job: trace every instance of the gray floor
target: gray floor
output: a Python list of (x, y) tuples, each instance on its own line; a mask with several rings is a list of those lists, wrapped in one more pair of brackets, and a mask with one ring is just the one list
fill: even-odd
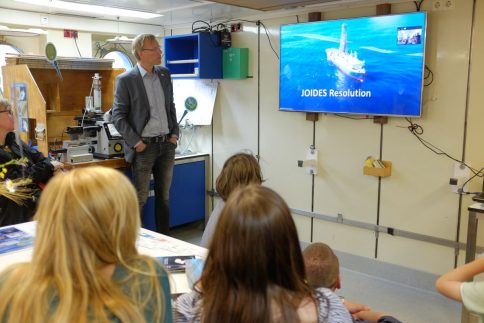
[[(461, 320), (461, 306), (456, 302), (451, 301), (441, 296), (432, 289), (424, 290), (378, 277), (355, 271), (344, 267), (344, 263), (342, 263), (341, 276), (342, 274), (342, 288), (337, 293), (352, 301), (369, 305), (373, 310), (386, 312), (394, 316), (405, 323), (459, 323)], [(177, 228), (172, 231), (172, 235), (177, 238), (198, 245), (200, 241), (203, 230), (203, 225), (200, 221)]]

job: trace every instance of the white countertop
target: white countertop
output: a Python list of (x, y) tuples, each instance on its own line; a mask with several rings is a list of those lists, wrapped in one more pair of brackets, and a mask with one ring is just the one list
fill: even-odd
[[(154, 257), (171, 256), (194, 255), (201, 258), (205, 258), (207, 253), (206, 249), (186, 242), (145, 229), (141, 229), (137, 243), (138, 250), (142, 254)], [(33, 247), (29, 247), (21, 250), (0, 254), (0, 272), (9, 266), (16, 263), (30, 261), (32, 255)], [(184, 293), (190, 291), (190, 288), (187, 281), (185, 273), (170, 273), (170, 283), (172, 294)], [(35, 221), (14, 225), (18, 229), (31, 234), (35, 236)]]

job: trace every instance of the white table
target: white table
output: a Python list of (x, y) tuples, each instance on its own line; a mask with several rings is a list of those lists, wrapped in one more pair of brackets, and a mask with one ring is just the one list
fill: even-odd
[[(142, 254), (154, 257), (171, 256), (194, 255), (201, 258), (205, 258), (207, 253), (206, 249), (186, 242), (145, 229), (141, 229), (137, 244), (139, 252)], [(10, 265), (15, 263), (31, 261), (33, 247), (21, 250), (0, 254), (0, 272)], [(185, 273), (170, 273), (170, 284), (172, 294), (178, 294), (190, 291), (190, 287), (188, 284)], [(29, 233), (35, 236), (35, 221), (14, 225), (18, 229)]]

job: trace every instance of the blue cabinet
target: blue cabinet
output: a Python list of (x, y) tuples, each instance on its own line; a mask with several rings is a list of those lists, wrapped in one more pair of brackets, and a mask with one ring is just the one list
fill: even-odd
[[(192, 222), (201, 220), (205, 220), (206, 208), (206, 175), (208, 155), (195, 155), (192, 157), (177, 157), (175, 161), (172, 183), (170, 191), (170, 227), (173, 227)], [(144, 207), (144, 228), (151, 230), (156, 231), (154, 212), (155, 203), (154, 198), (154, 182), (150, 182), (150, 193), (147, 201)]]
[(223, 63), (222, 58), (222, 47), (220, 43), (220, 37), (218, 33), (206, 32), (201, 32), (192, 34), (169, 36), (165, 37), (164, 42), (164, 52), (165, 50), (164, 61), (165, 65), (170, 71), (173, 78), (191, 78), (214, 79), (221, 79), (223, 76), (222, 67)]

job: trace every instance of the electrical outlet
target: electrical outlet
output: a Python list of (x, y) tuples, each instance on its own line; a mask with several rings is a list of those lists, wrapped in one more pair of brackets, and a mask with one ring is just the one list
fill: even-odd
[(237, 32), (242, 31), (242, 24), (240, 23), (235, 23), (230, 25), (230, 31), (233, 32)]
[(72, 30), (64, 29), (64, 38), (76, 38), (77, 40), (78, 36), (78, 31), (76, 30)]
[[(471, 177), (471, 172), (469, 168), (461, 163), (457, 162), (454, 165), (454, 172), (452, 177), (449, 182), (452, 191), (459, 194), (459, 190), (468, 191), (468, 189), (469, 183), (466, 183), (469, 178)], [(465, 182), (466, 184), (464, 185)]]
[(48, 16), (41, 16), (40, 19), (40, 24), (45, 26), (49, 24), (49, 21)]
[(445, 10), (454, 9), (455, 7), (455, 0), (433, 0), (432, 5), (432, 9), (435, 10)]

